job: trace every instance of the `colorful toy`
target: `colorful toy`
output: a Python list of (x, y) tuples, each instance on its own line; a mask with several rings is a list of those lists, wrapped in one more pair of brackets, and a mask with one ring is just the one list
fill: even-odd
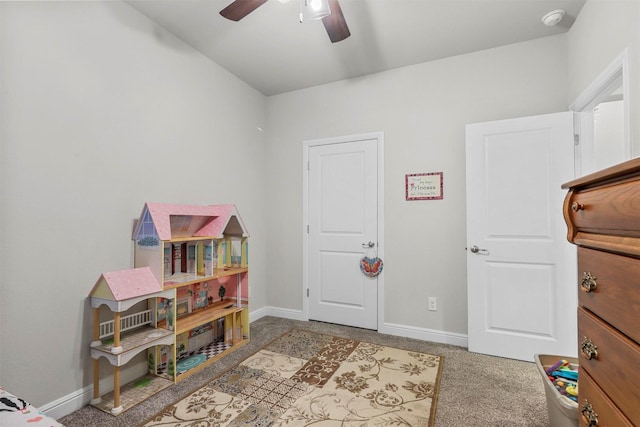
[(553, 372), (552, 372), (551, 376), (555, 378), (556, 377), (558, 377), (577, 381), (578, 379), (578, 371), (570, 370), (557, 370)]
[(561, 379), (557, 379), (554, 381), (554, 385), (560, 394), (567, 398), (577, 402), (578, 390), (578, 386), (576, 382)]
[(578, 381), (579, 373), (578, 368), (571, 365), (568, 361), (563, 359), (545, 369), (548, 378), (561, 395), (573, 401), (577, 402), (578, 390)]
[(551, 375), (552, 372), (564, 366), (568, 366), (569, 364), (569, 362), (563, 359), (546, 369), (546, 371), (547, 375)]

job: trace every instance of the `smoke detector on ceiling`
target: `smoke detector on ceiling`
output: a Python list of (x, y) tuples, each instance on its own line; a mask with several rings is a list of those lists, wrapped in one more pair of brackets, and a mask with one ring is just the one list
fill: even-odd
[(565, 14), (565, 11), (561, 9), (556, 9), (544, 15), (541, 20), (545, 25), (550, 27), (553, 26), (557, 25), (563, 18)]

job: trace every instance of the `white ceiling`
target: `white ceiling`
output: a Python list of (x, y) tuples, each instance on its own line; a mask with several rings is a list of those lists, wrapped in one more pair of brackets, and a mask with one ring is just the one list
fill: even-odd
[[(447, 57), (567, 32), (586, 0), (341, 0), (340, 4), (352, 36), (335, 44), (331, 43), (321, 21), (298, 23), (299, 0), (291, 0), (284, 5), (277, 0), (268, 1), (239, 22), (228, 21), (218, 13), (233, 0), (126, 0), (130, 5), (265, 95), (271, 95)], [(554, 9), (564, 9), (567, 13), (559, 26), (547, 27), (540, 21), (543, 15)]]

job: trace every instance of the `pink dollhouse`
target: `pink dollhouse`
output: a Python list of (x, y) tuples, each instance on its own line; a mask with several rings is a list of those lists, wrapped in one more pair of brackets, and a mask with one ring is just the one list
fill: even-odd
[(155, 203), (148, 202), (144, 205), (133, 231), (135, 267), (148, 267), (164, 290), (173, 291), (174, 310), (171, 316), (162, 316), (159, 325), (167, 323), (167, 327), (174, 331), (175, 340), (172, 348), (160, 348), (153, 357), (155, 373), (179, 381), (211, 363), (222, 355), (249, 341), (248, 291), (248, 233), (235, 205), (190, 205)]
[[(146, 387), (126, 387), (134, 392), (137, 396), (130, 396), (134, 393), (127, 393), (123, 399), (120, 388), (120, 368), (141, 352), (160, 345), (171, 345), (173, 341), (173, 331), (165, 328), (158, 328), (157, 311), (149, 309), (121, 316), (139, 303), (150, 299), (163, 298), (173, 298), (173, 291), (164, 291), (148, 267), (102, 273), (89, 294), (91, 305), (94, 311), (93, 341), (91, 345), (91, 356), (94, 360), (94, 390), (92, 404), (98, 408), (116, 415), (124, 411), (123, 400), (128, 403), (127, 408), (173, 383), (161, 378), (152, 378), (137, 380), (138, 385), (144, 383)], [(114, 368), (114, 388), (112, 392), (100, 397), (100, 385), (99, 360), (103, 356)], [(101, 308), (104, 304), (113, 314), (113, 320), (101, 321)]]
[[(248, 233), (234, 205), (212, 205), (208, 206), (146, 203), (133, 229), (134, 251), (134, 269), (103, 273), (89, 294), (94, 313), (93, 341), (91, 345), (91, 356), (94, 360), (94, 390), (92, 404), (106, 412), (116, 415), (172, 384), (185, 378), (249, 341), (248, 286)], [(143, 351), (147, 353), (148, 375), (127, 384), (120, 390), (120, 367), (126, 364)], [(114, 391), (100, 396), (99, 360), (103, 356), (114, 368)], [(106, 310), (100, 310), (104, 304), (113, 314), (113, 320), (104, 320)], [(146, 309), (132, 313), (128, 312), (139, 308), (146, 300)]]

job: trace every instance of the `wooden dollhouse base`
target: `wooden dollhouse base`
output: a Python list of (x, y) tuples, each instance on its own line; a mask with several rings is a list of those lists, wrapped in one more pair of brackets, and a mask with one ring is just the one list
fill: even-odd
[(173, 381), (157, 376), (148, 375), (127, 384), (121, 388), (120, 405), (123, 410), (117, 413), (113, 413), (114, 403), (114, 392), (107, 393), (101, 397), (101, 401), (97, 403), (92, 403), (93, 406), (103, 411), (115, 416), (140, 403), (164, 389), (174, 384)]

